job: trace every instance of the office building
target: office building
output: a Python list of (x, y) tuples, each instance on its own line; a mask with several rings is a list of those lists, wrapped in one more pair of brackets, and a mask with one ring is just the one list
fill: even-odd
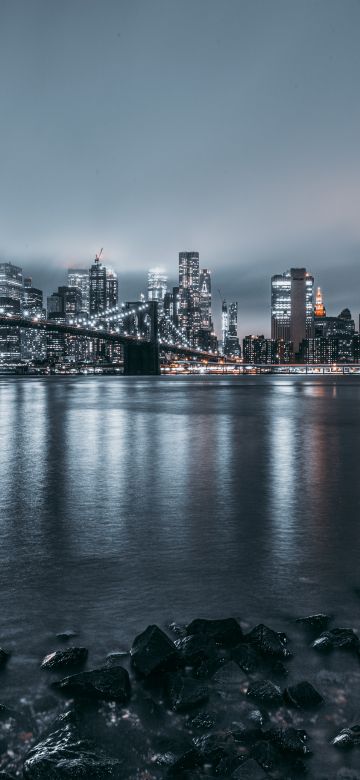
[(212, 299), (211, 284), (211, 271), (208, 269), (201, 269), (199, 278), (200, 290), (200, 322), (201, 328), (208, 328), (212, 329), (211, 306)]
[(89, 304), (90, 316), (100, 315), (107, 310), (116, 308), (118, 304), (118, 281), (117, 274), (111, 269), (104, 266), (100, 259), (100, 255), (97, 255), (94, 262), (91, 266), (89, 272), (90, 288), (89, 297), (90, 295)]
[(20, 300), (20, 310), (21, 308), (22, 297), (23, 289), (23, 279), (22, 268), (12, 264), (11, 262), (2, 262), (0, 265), (0, 297), (5, 298), (9, 298), (13, 300)]
[(199, 256), (199, 252), (179, 252), (179, 324), (187, 339), (192, 345), (196, 346), (198, 342), (198, 336), (200, 325), (200, 283)]
[(271, 280), (271, 338), (277, 340), (281, 339), (286, 342), (292, 342), (294, 355), (298, 353), (303, 339), (312, 337), (314, 328), (314, 305), (313, 301), (314, 285), (314, 278), (303, 268), (292, 268), (283, 274), (273, 276)]
[(82, 299), (82, 305), (81, 309), (82, 313), (86, 315), (89, 314), (90, 306), (90, 274), (89, 269), (81, 269), (68, 269), (68, 286), (77, 288), (81, 291)]
[(164, 312), (164, 300), (167, 293), (167, 277), (163, 269), (159, 268), (153, 268), (148, 271), (148, 301), (157, 301), (158, 305), (158, 316), (160, 320)]

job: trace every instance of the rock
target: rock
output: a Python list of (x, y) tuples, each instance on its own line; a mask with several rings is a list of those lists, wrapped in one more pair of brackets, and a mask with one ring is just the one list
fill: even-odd
[(250, 633), (246, 635), (245, 640), (253, 646), (265, 657), (275, 657), (284, 658), (291, 657), (291, 652), (286, 648), (287, 639), (285, 634), (281, 632), (275, 632), (270, 628), (263, 624), (258, 624)]
[(327, 627), (331, 621), (331, 617), (323, 613), (320, 613), (298, 618), (297, 618), (295, 623), (301, 624), (310, 629), (324, 631)]
[(355, 770), (348, 767), (343, 767), (338, 770), (336, 777), (336, 780), (360, 780), (360, 773)]
[(259, 680), (261, 681), (256, 681), (250, 684), (247, 690), (247, 696), (261, 703), (274, 706), (280, 706), (283, 702), (283, 696), (280, 688), (268, 680)]
[(276, 727), (269, 729), (266, 733), (266, 737), (272, 741), (284, 753), (308, 755), (310, 751), (307, 745), (307, 735), (305, 731), (291, 727), (285, 728)]
[(124, 662), (124, 659), (129, 653), (125, 651), (121, 651), (117, 652), (109, 653), (106, 658), (105, 665), (106, 667), (110, 667), (120, 665)]
[(272, 675), (276, 675), (274, 676), (285, 678), (288, 674), (288, 670), (283, 662), (279, 660), (276, 660), (274, 664), (271, 665), (271, 669), (270, 670)]
[(54, 726), (54, 730), (31, 749), (24, 762), (23, 775), (26, 780), (55, 780), (83, 778), (87, 780), (102, 780), (109, 777), (119, 780), (123, 777), (120, 760), (109, 758), (80, 738), (73, 723), (66, 717), (71, 713), (67, 713)]
[(235, 771), (231, 776), (235, 780), (265, 780), (268, 776), (266, 772), (260, 767), (256, 760), (251, 758), (238, 768)]
[(266, 771), (270, 771), (277, 767), (279, 763), (279, 755), (278, 751), (274, 745), (270, 742), (263, 740), (258, 742), (252, 747), (251, 752), (252, 757), (256, 760), (259, 765)]
[(88, 655), (88, 649), (81, 647), (71, 647), (64, 650), (57, 650), (47, 655), (43, 660), (41, 664), (41, 669), (56, 670), (61, 668), (77, 666), (84, 664)]
[(313, 642), (312, 647), (318, 650), (325, 650), (339, 648), (354, 650), (360, 653), (360, 642), (359, 638), (352, 629), (342, 628), (336, 628), (324, 632)]
[(171, 707), (174, 711), (185, 712), (207, 701), (209, 694), (208, 688), (200, 684), (191, 678), (187, 677), (183, 677), (179, 674), (175, 674), (167, 676), (166, 683), (166, 690), (168, 699)]
[(164, 632), (155, 625), (150, 625), (140, 634), (135, 638), (130, 652), (132, 664), (135, 670), (142, 676), (146, 677), (154, 673), (176, 669), (181, 663), (181, 656), (174, 644), (167, 636)]
[(223, 660), (219, 656), (219, 651), (217, 646), (213, 640), (209, 640), (205, 635), (201, 634), (191, 635), (174, 641), (177, 649), (181, 654), (184, 665), (194, 667), (198, 673), (201, 669), (199, 676), (211, 676), (219, 667)]
[(0, 780), (15, 780), (15, 779), (14, 775), (7, 773), (9, 772), (4, 771), (0, 771)]
[(5, 666), (10, 657), (10, 652), (6, 651), (2, 648), (0, 648), (0, 668), (4, 666)]
[(99, 700), (110, 701), (116, 701), (124, 705), (129, 701), (131, 693), (131, 687), (128, 672), (119, 665), (112, 667), (103, 667), (89, 671), (85, 671), (65, 678), (52, 684), (53, 688), (61, 691), (67, 694)]
[(201, 754), (195, 749), (190, 749), (181, 756), (173, 763), (168, 772), (169, 776), (175, 776), (178, 774), (182, 774), (184, 771), (194, 769), (203, 765), (203, 760)]
[(188, 728), (201, 729), (205, 730), (206, 729), (212, 729), (216, 722), (216, 717), (211, 714), (207, 712), (201, 712), (185, 723)]
[(319, 705), (323, 702), (323, 698), (313, 686), (307, 680), (285, 688), (284, 697), (289, 704), (302, 709), (306, 709), (315, 707)]
[(242, 670), (248, 674), (254, 673), (258, 669), (260, 664), (260, 660), (256, 650), (246, 643), (243, 643), (231, 649), (231, 656), (235, 662), (239, 665)]
[(360, 745), (360, 725), (356, 725), (349, 727), (345, 728), (333, 739), (332, 744), (339, 748), (348, 748)]
[(67, 641), (77, 636), (77, 632), (76, 632), (72, 630), (66, 630), (64, 631), (56, 634), (56, 638), (62, 641)]
[(216, 620), (200, 619), (193, 620), (186, 628), (187, 635), (204, 634), (208, 639), (212, 639), (216, 644), (231, 647), (237, 645), (242, 641), (243, 633), (239, 623), (233, 618)]

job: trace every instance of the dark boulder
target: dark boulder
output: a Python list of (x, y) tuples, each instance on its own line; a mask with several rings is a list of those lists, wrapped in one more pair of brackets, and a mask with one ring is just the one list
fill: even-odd
[(53, 688), (61, 691), (67, 694), (92, 699), (108, 701), (116, 701), (124, 705), (129, 701), (131, 693), (131, 687), (128, 672), (119, 665), (111, 667), (105, 667), (78, 673), (65, 678), (52, 684)]
[(72, 667), (84, 664), (88, 655), (88, 649), (81, 647), (71, 647), (64, 650), (57, 650), (47, 655), (43, 660), (41, 664), (41, 669), (51, 670), (55, 670), (67, 667)]
[(167, 675), (165, 686), (167, 697), (171, 707), (174, 711), (185, 712), (193, 708), (202, 704), (207, 701), (209, 694), (208, 688), (189, 677), (184, 677), (179, 674)]
[(179, 652), (173, 643), (162, 630), (155, 625), (150, 625), (140, 634), (135, 638), (130, 652), (132, 664), (137, 673), (142, 676), (146, 677), (152, 674), (164, 671), (172, 670), (181, 665), (181, 657)]
[(251, 755), (265, 771), (271, 771), (277, 767), (281, 761), (281, 758), (277, 749), (272, 743), (265, 740), (263, 740), (256, 743), (251, 750)]
[(331, 620), (330, 616), (323, 613), (319, 613), (317, 614), (313, 614), (308, 616), (302, 617), (296, 619), (296, 623), (303, 625), (307, 628), (314, 630), (324, 631), (328, 626)]
[(358, 636), (352, 629), (342, 628), (335, 628), (324, 632), (313, 642), (312, 646), (317, 650), (327, 650), (340, 648), (345, 649), (354, 650), (359, 653), (360, 651), (360, 641)]
[(250, 684), (247, 690), (247, 696), (263, 704), (275, 706), (280, 706), (283, 702), (283, 697), (281, 689), (270, 681), (268, 680), (259, 680), (261, 681), (256, 681)]
[(96, 749), (87, 741), (82, 740), (79, 736), (73, 723), (67, 718), (68, 713), (54, 725), (54, 730), (34, 746), (27, 755), (23, 768), (23, 777), (27, 780), (62, 780), (62, 778), (70, 780), (102, 780), (109, 778), (120, 780), (123, 776), (120, 760), (108, 757)]
[(282, 632), (276, 632), (270, 628), (263, 624), (258, 624), (250, 633), (246, 635), (245, 640), (258, 650), (264, 657), (275, 657), (284, 658), (291, 657), (291, 652), (286, 648), (287, 640), (286, 635)]
[(183, 773), (187, 770), (192, 770), (203, 765), (203, 759), (200, 753), (195, 749), (189, 749), (185, 753), (175, 760), (173, 764), (169, 767), (168, 774), (170, 777), (179, 775), (183, 777)]
[(255, 759), (251, 758), (234, 771), (231, 777), (235, 780), (265, 780), (269, 776), (262, 768)]
[(339, 748), (349, 748), (357, 746), (360, 746), (360, 725), (355, 725), (350, 727), (345, 728), (333, 739), (332, 744)]
[(266, 733), (266, 737), (271, 741), (279, 748), (281, 752), (292, 754), (306, 755), (310, 753), (310, 751), (307, 745), (307, 735), (305, 731), (291, 727), (285, 728), (275, 727), (270, 729)]
[(231, 649), (231, 656), (241, 669), (248, 674), (254, 673), (259, 667), (260, 663), (260, 659), (258, 654), (255, 649), (248, 644), (244, 643), (244, 642)]
[(210, 713), (206, 712), (201, 712), (196, 715), (187, 721), (185, 725), (191, 729), (195, 729), (204, 730), (213, 728), (216, 722), (216, 716)]
[(187, 635), (204, 634), (208, 639), (212, 639), (216, 644), (227, 647), (231, 647), (241, 643), (243, 636), (243, 632), (238, 622), (233, 618), (214, 620), (202, 619), (194, 619), (186, 628)]
[(319, 705), (323, 702), (323, 698), (313, 686), (307, 680), (288, 687), (284, 692), (284, 697), (287, 703), (302, 709), (310, 709)]
[(4, 666), (7, 662), (9, 660), (10, 654), (7, 650), (6, 652), (3, 648), (0, 648), (0, 668)]

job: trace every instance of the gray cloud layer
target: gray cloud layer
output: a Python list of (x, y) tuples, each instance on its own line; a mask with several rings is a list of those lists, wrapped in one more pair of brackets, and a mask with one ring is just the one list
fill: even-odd
[(47, 291), (62, 281), (66, 266), (86, 263), (103, 244), (106, 258), (120, 273), (123, 297), (132, 297), (144, 288), (145, 269), (154, 264), (164, 265), (175, 282), (178, 250), (198, 249), (203, 265), (212, 268), (214, 289), (239, 300), (240, 333), (269, 331), (269, 277), (297, 263), (309, 267), (323, 287), (331, 314), (348, 304), (356, 314), (359, 308), (360, 105), (359, 98), (360, 56), (358, 42), (360, 3), (354, 0), (103, 0), (0, 0), (0, 103), (1, 107), (0, 256), (19, 261)]

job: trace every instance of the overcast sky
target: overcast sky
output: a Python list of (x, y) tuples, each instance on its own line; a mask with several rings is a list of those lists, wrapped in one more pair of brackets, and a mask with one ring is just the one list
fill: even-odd
[(220, 295), (239, 300), (239, 333), (269, 332), (269, 287), (271, 274), (304, 264), (323, 287), (328, 313), (335, 314), (347, 304), (357, 317), (360, 303), (360, 0), (0, 0), (0, 258), (18, 262), (47, 293), (64, 281), (66, 267), (86, 265), (103, 245), (105, 260), (119, 272), (120, 299), (136, 297), (146, 286), (146, 270), (155, 264), (165, 267), (175, 284), (179, 250), (199, 250), (201, 265), (212, 270), (215, 314), (220, 305)]

